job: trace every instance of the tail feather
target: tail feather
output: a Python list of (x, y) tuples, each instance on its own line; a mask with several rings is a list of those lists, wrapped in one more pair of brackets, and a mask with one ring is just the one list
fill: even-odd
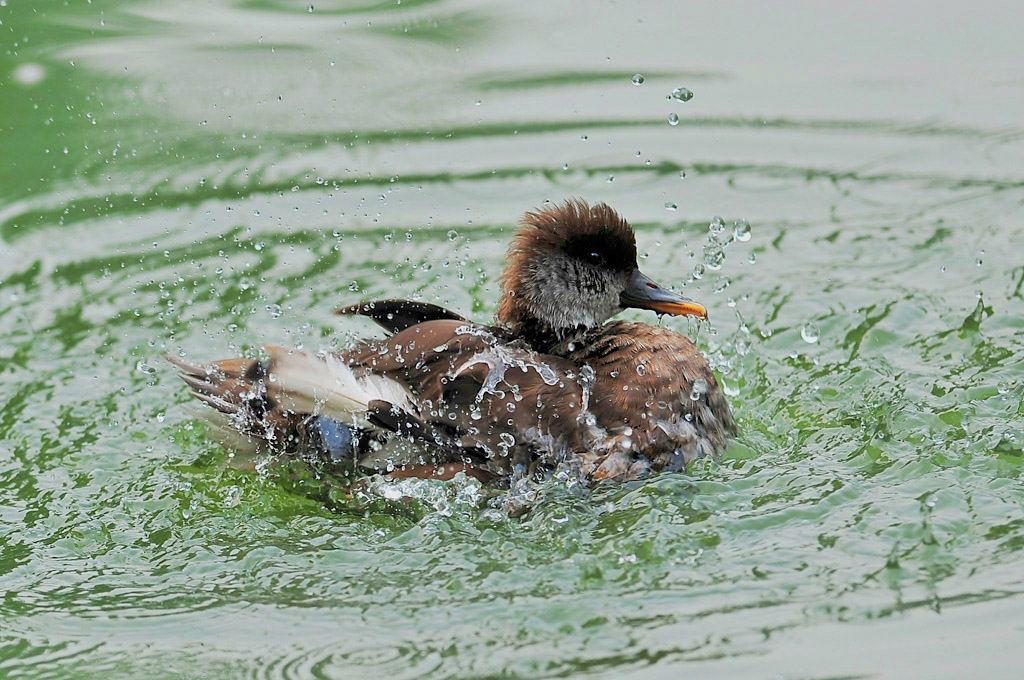
[(164, 359), (181, 369), (179, 376), (191, 389), (193, 395), (222, 413), (233, 415), (238, 414), (246, 398), (256, 396), (253, 389), (255, 382), (246, 379), (246, 373), (252, 371), (252, 367), (258, 363), (254, 360), (244, 360), (245, 366), (238, 360), (231, 360), (201, 364), (167, 354)]
[(265, 348), (270, 359), (264, 363), (253, 359), (238, 358), (206, 363), (200, 363), (174, 356), (165, 356), (166, 360), (181, 370), (179, 377), (189, 386), (192, 396), (213, 408), (206, 419), (216, 430), (211, 436), (216, 440), (229, 439), (224, 430), (233, 430), (246, 440), (225, 442), (229, 448), (252, 450), (254, 440), (281, 445), (296, 439), (308, 440), (308, 423), (321, 416), (354, 428), (382, 432), (385, 428), (367, 417), (372, 402), (385, 401), (408, 413), (417, 413), (412, 395), (404, 385), (383, 376), (373, 374), (357, 375), (340, 357), (330, 354), (311, 354), (270, 346)]
[(173, 356), (164, 357), (175, 366), (194, 397), (213, 408), (204, 410), (199, 416), (208, 423), (208, 437), (238, 454), (235, 464), (251, 465), (261, 455), (281, 453), (298, 454), (304, 458), (388, 470), (407, 464), (421, 465), (455, 461), (478, 463), (485, 457), (480, 451), (463, 447), (456, 434), (422, 419), (414, 397), (406, 386), (385, 376), (368, 372), (354, 372), (341, 357), (330, 353), (310, 354), (272, 346), (265, 348), (269, 360), (231, 359), (202, 364)]
[[(260, 364), (254, 359), (233, 359), (203, 364), (172, 356), (164, 356), (166, 360), (181, 369), (179, 376), (191, 389), (192, 396), (212, 407), (213, 411), (203, 413), (203, 419), (220, 430), (229, 428), (250, 439), (272, 440), (285, 435), (294, 427), (295, 416), (283, 412), (267, 395)], [(246, 450), (252, 446), (238, 446)], [(236, 448), (232, 443), (227, 448)]]
[(236, 415), (241, 413), (241, 405), (227, 401), (215, 395), (206, 393), (199, 391), (190, 391), (191, 395), (216, 409), (222, 414), (231, 415)]
[(405, 386), (389, 378), (371, 373), (358, 376), (341, 358), (333, 354), (309, 354), (273, 346), (265, 348), (271, 358), (267, 370), (267, 393), (284, 406), (296, 412), (317, 414), (362, 426), (367, 424), (366, 415), (371, 402), (379, 400), (386, 401), (401, 409), (413, 412), (417, 411), (413, 397)]
[(271, 357), (267, 370), (268, 375), (267, 388), (268, 394), (283, 407), (297, 413), (320, 414), (344, 421), (359, 420), (365, 414), (370, 396), (364, 391), (349, 367), (330, 355), (318, 356), (271, 346), (265, 349)]

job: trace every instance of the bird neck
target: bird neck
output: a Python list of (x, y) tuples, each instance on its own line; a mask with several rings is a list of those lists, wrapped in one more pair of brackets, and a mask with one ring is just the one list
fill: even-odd
[(523, 274), (523, 268), (507, 268), (502, 278), (502, 292), (496, 312), (497, 325), (507, 330), (512, 337), (526, 341), (535, 351), (564, 356), (572, 351), (571, 346), (588, 331), (594, 327), (592, 323), (578, 323), (589, 315), (568, 313), (574, 305), (553, 300), (538, 300), (524, 292), (529, 288)]
[(523, 340), (528, 343), (533, 350), (541, 353), (566, 356), (577, 349), (585, 335), (592, 329), (584, 326), (577, 326), (570, 328), (557, 328), (539, 319), (531, 317), (520, 318), (510, 323), (498, 317), (499, 324), (509, 332), (511, 336)]

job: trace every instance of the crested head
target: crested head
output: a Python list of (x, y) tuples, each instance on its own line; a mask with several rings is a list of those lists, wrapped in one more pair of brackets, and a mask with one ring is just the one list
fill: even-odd
[(620, 296), (637, 267), (635, 234), (630, 224), (608, 205), (601, 203), (591, 206), (579, 199), (527, 213), (509, 248), (501, 283), (502, 292), (497, 314), (498, 321), (514, 331), (536, 327), (561, 339), (576, 331), (596, 327), (622, 309)]
[(600, 325), (626, 307), (649, 309), (661, 314), (707, 316), (707, 310), (703, 306), (666, 289), (644, 275), (638, 268), (635, 235), (630, 224), (606, 204), (590, 205), (577, 199), (527, 213), (508, 250), (506, 266), (501, 277), (501, 298), (497, 312), (498, 323), (529, 341), (537, 348), (556, 352), (571, 345), (568, 340)]

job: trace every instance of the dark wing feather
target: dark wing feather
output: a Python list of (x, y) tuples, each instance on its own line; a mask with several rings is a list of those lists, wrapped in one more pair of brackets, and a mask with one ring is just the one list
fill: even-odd
[(388, 402), (380, 400), (373, 400), (368, 405), (367, 418), (370, 423), (429, 447), (440, 454), (439, 460), (449, 461), (480, 462), (484, 460), (479, 452), (462, 446), (445, 431), (420, 419)]
[(364, 302), (337, 309), (334, 314), (345, 315), (360, 315), (369, 317), (392, 334), (398, 333), (412, 326), (429, 321), (442, 320), (467, 321), (461, 315), (434, 304), (410, 300), (392, 299)]
[(406, 385), (418, 398), (433, 425), (450, 430), (465, 449), (481, 449), (489, 455), (488, 467), (492, 472), (507, 473), (517, 463), (529, 464), (539, 455), (554, 452), (555, 447), (575, 451), (584, 447), (581, 428), (582, 393), (574, 365), (564, 358), (538, 354), (523, 346), (504, 342), (487, 327), (456, 320), (438, 320), (417, 324), (386, 339), (366, 342), (341, 354), (351, 367), (385, 375)]

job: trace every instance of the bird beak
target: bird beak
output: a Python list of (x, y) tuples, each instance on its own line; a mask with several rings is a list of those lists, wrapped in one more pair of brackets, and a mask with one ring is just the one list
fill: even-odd
[(641, 272), (637, 268), (632, 274), (626, 289), (620, 295), (620, 304), (624, 307), (632, 307), (652, 310), (660, 314), (681, 315), (690, 315), (706, 320), (708, 316), (706, 307), (689, 299), (671, 292), (655, 282)]

